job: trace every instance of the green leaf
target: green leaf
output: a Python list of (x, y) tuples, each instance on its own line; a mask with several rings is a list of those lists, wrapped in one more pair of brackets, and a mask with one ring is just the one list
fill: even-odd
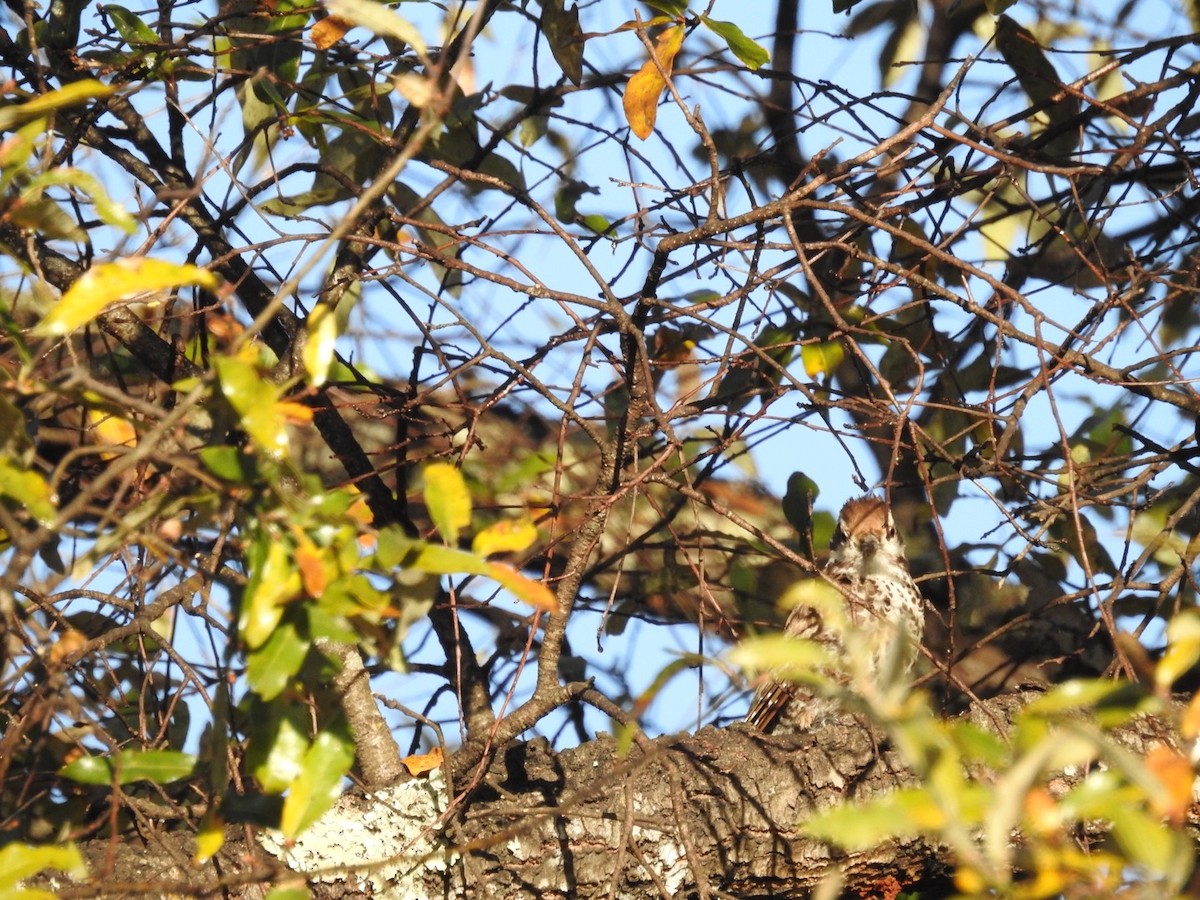
[(644, 0), (645, 4), (651, 8), (671, 17), (683, 16), (687, 10), (687, 0)]
[(470, 552), (445, 546), (421, 543), (415, 548), (417, 552), (402, 561), (403, 567), (434, 574), (452, 575), (461, 574), (490, 575), (489, 564), (478, 556)]
[(782, 507), (785, 517), (800, 536), (811, 559), (814, 549), (809, 542), (812, 538), (813, 505), (819, 494), (819, 487), (816, 482), (802, 472), (798, 471), (789, 476), (785, 494), (782, 500)]
[(735, 56), (751, 70), (756, 70), (769, 61), (770, 57), (769, 51), (759, 44), (746, 36), (738, 26), (732, 22), (715, 20), (703, 15), (699, 17), (701, 22), (723, 39)]
[(582, 79), (583, 51), (586, 38), (580, 26), (578, 4), (573, 4), (569, 10), (565, 8), (564, 0), (542, 0), (541, 28), (548, 43), (553, 57), (569, 80), (576, 86), (580, 85)]
[(65, 872), (77, 881), (86, 878), (88, 874), (87, 866), (77, 846), (71, 842), (58, 846), (31, 846), (20, 843), (12, 843), (0, 849), (0, 890), (7, 896), (14, 896), (13, 892), (22, 882), (47, 868)]
[(1025, 707), (1020, 714), (1019, 720), (1041, 717), (1052, 719), (1062, 718), (1081, 710), (1090, 712), (1105, 726), (1117, 725), (1146, 710), (1146, 704), (1153, 701), (1143, 687), (1128, 682), (1097, 679), (1073, 679), (1058, 685)]
[(22, 506), (41, 524), (48, 527), (54, 524), (57, 512), (49, 486), (39, 473), (19, 467), (10, 460), (0, 458), (0, 497), (10, 498)]
[[(1046, 104), (1063, 90), (1063, 83), (1055, 68), (1031, 33), (1006, 15), (1001, 15), (996, 24), (995, 44), (1034, 105)], [(1047, 130), (1056, 133), (1045, 145), (1046, 152), (1057, 155), (1065, 155), (1075, 148), (1080, 138), (1080, 128), (1069, 124), (1079, 114), (1079, 101), (1074, 97), (1067, 95), (1046, 107), (1045, 114), (1048, 120)]]
[(756, 671), (771, 671), (784, 678), (798, 678), (802, 676), (820, 677), (816, 670), (831, 663), (831, 655), (821, 643), (782, 634), (773, 634), (745, 639), (729, 653), (730, 661), (741, 668)]
[(113, 95), (117, 87), (106, 85), (94, 79), (85, 79), (70, 84), (53, 92), (38, 96), (23, 103), (0, 104), (0, 132), (7, 131), (57, 110), (81, 104), (96, 99), (103, 99)]
[(303, 362), (311, 384), (315, 387), (322, 386), (327, 379), (330, 368), (334, 360), (336, 343), (338, 336), (338, 323), (336, 315), (329, 306), (320, 305), (312, 311), (305, 323), (306, 338), (302, 351)]
[(819, 375), (830, 375), (840, 365), (846, 353), (840, 341), (823, 341), (816, 343), (805, 344), (800, 347), (801, 358), (806, 374), (810, 377), (815, 377)]
[(137, 220), (123, 207), (113, 202), (98, 179), (89, 173), (76, 169), (63, 167), (41, 174), (32, 180), (24, 193), (28, 193), (33, 188), (41, 189), (48, 185), (65, 185), (78, 189), (90, 197), (95, 206), (96, 212), (104, 222), (132, 235), (137, 229)]
[(190, 776), (196, 767), (196, 756), (178, 751), (125, 749), (117, 752), (114, 756), (87, 756), (81, 757), (62, 767), (59, 774), (76, 782), (97, 786), (117, 784), (123, 785), (144, 780), (159, 784), (167, 784)]
[(63, 336), (88, 323), (112, 304), (144, 295), (191, 285), (215, 291), (221, 283), (217, 275), (196, 266), (175, 264), (155, 259), (134, 257), (94, 266), (77, 279), (58, 301), (51, 311), (32, 331), (39, 336)]
[(282, 540), (263, 533), (256, 544), (251, 562), (251, 574), (244, 593), (238, 627), (240, 635), (250, 650), (262, 646), (272, 634), (282, 619), (286, 604), (299, 597), (302, 587), (301, 577), (292, 562), (291, 548)]
[(285, 836), (294, 838), (318, 819), (340, 797), (342, 781), (352, 766), (355, 756), (353, 739), (344, 728), (322, 730), (317, 735), (303, 762), (300, 774), (291, 784), (284, 805), (280, 827)]
[(461, 471), (449, 463), (431, 463), (424, 468), (424, 499), (433, 523), (448, 545), (458, 544), (461, 530), (471, 526), (471, 498)]
[(846, 850), (863, 850), (871, 848), (888, 839), (910, 837), (937, 830), (946, 824), (946, 815), (925, 788), (908, 788), (865, 802), (846, 803), (818, 812), (799, 826), (799, 830), (806, 835), (835, 844)]
[(222, 480), (236, 484), (249, 484), (254, 482), (256, 475), (255, 461), (253, 456), (245, 452), (241, 448), (227, 445), (203, 447), (198, 452), (202, 464), (213, 474)]
[(312, 895), (306, 888), (287, 888), (277, 887), (271, 889), (263, 900), (311, 900)]
[(282, 458), (287, 452), (289, 444), (286, 418), (276, 399), (276, 388), (266, 381), (255, 365), (245, 356), (233, 357), (219, 357), (214, 362), (223, 395), (240, 417), (241, 424), (259, 451), (272, 458)]
[(119, 33), (124, 40), (132, 46), (139, 44), (159, 44), (161, 39), (157, 33), (135, 14), (121, 6), (114, 4), (108, 4), (101, 7), (102, 11), (111, 18)]
[(247, 683), (264, 701), (271, 701), (280, 695), (299, 671), (307, 655), (311, 642), (300, 635), (293, 622), (283, 622), (271, 632), (270, 636), (260, 648), (249, 655), (247, 661)]
[(294, 704), (264, 703), (256, 698), (250, 705), (250, 718), (251, 726), (247, 751), (247, 764), (264, 791), (273, 794), (283, 793), (300, 776), (309, 747), (306, 712)]

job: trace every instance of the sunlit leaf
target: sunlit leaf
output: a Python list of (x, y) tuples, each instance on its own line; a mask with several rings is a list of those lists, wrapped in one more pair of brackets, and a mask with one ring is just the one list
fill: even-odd
[(533, 521), (526, 516), (518, 519), (508, 519), (497, 522), (476, 534), (472, 543), (472, 551), (483, 558), (497, 553), (522, 551), (533, 545), (538, 536), (538, 530)]
[(220, 280), (214, 273), (190, 264), (175, 264), (160, 260), (141, 257), (134, 257), (94, 266), (77, 279), (58, 301), (51, 311), (33, 330), (37, 336), (63, 336), (88, 323), (112, 304), (144, 295), (191, 285), (215, 291), (219, 286)]
[(22, 506), (43, 525), (49, 526), (53, 524), (57, 513), (53, 496), (48, 484), (40, 473), (18, 466), (8, 459), (0, 458), (0, 497), (6, 497), (15, 501)]
[(225, 822), (219, 815), (215, 814), (210, 806), (209, 812), (202, 820), (195, 836), (196, 849), (193, 858), (196, 865), (202, 865), (216, 855), (224, 845)]
[(247, 353), (238, 357), (219, 357), (214, 361), (223, 395), (239, 416), (243, 427), (259, 451), (272, 458), (282, 458), (289, 448), (286, 411), (276, 398), (275, 388), (267, 382)]
[(364, 27), (378, 35), (395, 38), (409, 45), (423, 58), (428, 51), (420, 34), (412, 24), (389, 7), (374, 0), (326, 0), (326, 6), (333, 15), (346, 22)]
[(847, 803), (819, 811), (805, 820), (800, 826), (800, 830), (811, 837), (830, 842), (848, 850), (866, 850), (886, 840), (912, 836), (936, 830), (946, 823), (946, 814), (925, 788), (906, 788), (865, 802)]
[(832, 374), (844, 359), (845, 351), (840, 341), (823, 341), (821, 342), (803, 344), (800, 349), (802, 363), (806, 373), (810, 377)]
[(331, 366), (334, 361), (336, 343), (338, 336), (338, 324), (336, 314), (327, 305), (319, 305), (311, 312), (305, 323), (306, 339), (302, 350), (303, 362), (311, 384), (316, 388), (325, 383)]
[(58, 845), (32, 846), (13, 841), (0, 849), (0, 890), (7, 896), (11, 896), (21, 883), (45, 869), (54, 869), (64, 872), (77, 880), (87, 878), (88, 870), (83, 857), (77, 846), (71, 842)]
[(557, 609), (557, 599), (551, 590), (542, 582), (533, 580), (502, 563), (488, 563), (487, 574), (520, 600), (540, 610), (551, 612)]
[(442, 765), (444, 761), (442, 748), (435, 747), (427, 753), (405, 756), (401, 761), (411, 776), (417, 776), (436, 769)]
[(271, 793), (282, 793), (299, 777), (309, 748), (304, 711), (293, 705), (273, 703), (254, 707), (265, 714), (251, 718), (253, 724), (247, 754), (247, 763), (264, 791)]
[(300, 575), (291, 562), (289, 549), (283, 541), (269, 539), (261, 564), (254, 567), (251, 578), (246, 588), (239, 620), (239, 633), (249, 649), (254, 649), (263, 645), (278, 626), (282, 618), (285, 604), (300, 596), (302, 587)]
[(1184, 610), (1174, 615), (1167, 624), (1167, 637), (1168, 645), (1155, 670), (1155, 684), (1162, 689), (1167, 689), (1197, 664), (1200, 660), (1200, 614), (1195, 610)]
[(435, 527), (448, 544), (453, 545), (458, 543), (461, 530), (471, 526), (471, 497), (460, 469), (447, 463), (434, 462), (424, 468), (424, 499)]
[(740, 668), (754, 672), (770, 671), (778, 677), (796, 677), (812, 673), (831, 662), (830, 652), (818, 642), (782, 634), (771, 634), (744, 640), (729, 652), (729, 661)]
[(57, 110), (77, 105), (96, 99), (102, 99), (112, 96), (116, 91), (116, 86), (106, 85), (92, 78), (73, 82), (59, 89), (19, 103), (0, 103), (0, 132), (6, 131)]
[(731, 51), (742, 62), (751, 70), (756, 70), (770, 60), (770, 54), (766, 49), (745, 35), (735, 23), (726, 21), (715, 20), (705, 16), (700, 16), (700, 21), (725, 41)]
[(311, 645), (310, 640), (301, 636), (295, 626), (288, 621), (273, 629), (265, 644), (248, 655), (246, 673), (248, 685), (265, 701), (272, 701), (281, 694), (302, 666)]
[(314, 23), (310, 30), (309, 37), (318, 50), (326, 50), (343, 37), (355, 25), (351, 21), (331, 15)]
[(353, 740), (345, 730), (322, 729), (316, 736), (302, 763), (300, 775), (290, 785), (284, 804), (280, 827), (285, 836), (294, 838), (318, 819), (340, 797), (342, 780), (349, 771), (355, 757)]
[(624, 93), (623, 104), (627, 121), (636, 136), (644, 140), (653, 132), (656, 119), (659, 98), (667, 83), (662, 73), (669, 77), (672, 71), (674, 59), (681, 47), (684, 34), (684, 26), (676, 25), (667, 29), (658, 36), (654, 43), (654, 58), (647, 60), (640, 69), (630, 80)]

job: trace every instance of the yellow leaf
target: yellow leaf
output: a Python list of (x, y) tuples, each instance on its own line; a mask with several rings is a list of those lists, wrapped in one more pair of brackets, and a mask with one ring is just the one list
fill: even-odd
[(219, 815), (211, 814), (205, 817), (196, 836), (196, 849), (193, 861), (198, 865), (202, 865), (214, 856), (222, 848), (224, 841), (224, 831), (225, 823)]
[(554, 595), (546, 585), (525, 576), (508, 566), (500, 563), (488, 563), (488, 573), (491, 578), (499, 583), (519, 599), (540, 610), (549, 612), (557, 609), (557, 601)]
[(471, 524), (471, 502), (469, 492), (461, 472), (452, 464), (436, 462), (425, 467), (424, 472), (425, 491), (424, 498), (431, 518), (438, 531), (448, 544), (457, 545), (460, 531)]
[(623, 104), (627, 120), (634, 135), (644, 140), (652, 133), (656, 118), (658, 100), (667, 83), (662, 74), (671, 75), (674, 59), (681, 47), (684, 31), (682, 26), (676, 25), (662, 32), (655, 41), (654, 54), (629, 81), (623, 99)]
[(1156, 666), (1155, 676), (1156, 685), (1160, 690), (1165, 690), (1200, 661), (1200, 614), (1193, 610), (1180, 613), (1173, 617), (1167, 628), (1168, 647)]
[(63, 336), (88, 323), (112, 304), (154, 292), (192, 285), (215, 291), (221, 282), (217, 275), (193, 265), (179, 265), (155, 259), (134, 257), (94, 266), (81, 276), (62, 296), (51, 311), (32, 331), (38, 336)]
[(306, 322), (306, 338), (302, 351), (303, 362), (311, 384), (319, 388), (326, 381), (330, 367), (334, 360), (336, 342), (338, 335), (338, 326), (336, 316), (330, 307), (322, 305), (313, 309)]
[(844, 357), (844, 351), (842, 346), (837, 340), (812, 344), (806, 344), (801, 347), (801, 357), (806, 374), (811, 378), (821, 374), (829, 374), (841, 363)]
[(239, 630), (247, 646), (251, 649), (261, 646), (272, 634), (282, 618), (285, 604), (299, 596), (303, 586), (300, 574), (294, 567), (287, 547), (284, 542), (277, 540), (271, 542), (260, 572), (243, 603), (243, 607), (239, 622)]
[[(94, 442), (103, 446), (115, 446), (134, 447), (137, 443), (137, 433), (132, 424), (122, 417), (94, 408), (88, 408), (88, 417), (92, 427), (91, 436)], [(111, 452), (102, 452), (101, 459), (114, 459), (118, 455)]]
[(497, 553), (508, 552), (519, 552), (526, 549), (536, 541), (538, 534), (536, 525), (527, 516), (517, 519), (500, 521), (484, 529), (475, 536), (472, 545), (472, 552), (484, 557)]
[(402, 762), (413, 777), (436, 769), (443, 764), (443, 753), (440, 747), (434, 747), (431, 751), (425, 754), (418, 754), (405, 757)]

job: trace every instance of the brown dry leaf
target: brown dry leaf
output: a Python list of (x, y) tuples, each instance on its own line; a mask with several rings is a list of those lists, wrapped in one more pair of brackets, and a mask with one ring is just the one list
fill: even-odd
[(343, 37), (354, 24), (340, 17), (331, 15), (313, 24), (310, 30), (310, 38), (318, 50), (326, 50)]
[(443, 753), (440, 747), (435, 747), (427, 753), (414, 755), (403, 758), (402, 762), (413, 777), (439, 768), (443, 762)]
[(681, 46), (684, 33), (683, 26), (677, 25), (664, 31), (656, 38), (653, 58), (646, 61), (641, 68), (629, 81), (623, 99), (623, 104), (627, 120), (634, 135), (644, 140), (652, 133), (656, 118), (658, 100), (667, 83), (662, 74), (670, 76), (675, 58)]

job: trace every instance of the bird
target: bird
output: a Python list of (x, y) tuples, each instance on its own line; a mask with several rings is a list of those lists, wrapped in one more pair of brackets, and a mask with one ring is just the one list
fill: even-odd
[[(836, 588), (845, 600), (845, 622), (865, 639), (857, 645), (867, 650), (866, 670), (874, 679), (890, 673), (905, 678), (917, 657), (924, 621), (921, 597), (909, 571), (903, 543), (885, 501), (870, 495), (848, 501), (842, 508), (830, 546), (830, 556), (821, 573)], [(819, 696), (807, 687), (771, 674), (756, 692), (744, 722), (763, 733), (800, 734), (817, 726), (839, 709), (835, 699)], [(809, 605), (799, 605), (790, 612), (783, 633), (824, 645), (836, 658), (844, 649), (838, 628), (830, 626), (833, 617)], [(888, 657), (898, 649), (900, 656), (896, 661)]]

